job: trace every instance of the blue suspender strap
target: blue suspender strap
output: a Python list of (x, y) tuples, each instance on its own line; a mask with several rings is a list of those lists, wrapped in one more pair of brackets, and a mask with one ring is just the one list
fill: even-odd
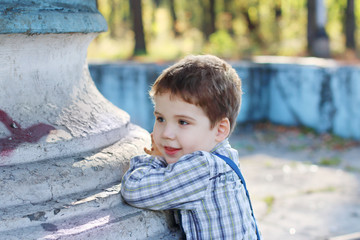
[(251, 211), (252, 216), (254, 220), (256, 231), (257, 239), (259, 240), (261, 239), (260, 236), (256, 221), (253, 211), (253, 210), (250, 198), (246, 185), (245, 181), (242, 175), (240, 170), (234, 162), (229, 158), (225, 156), (215, 153), (214, 154), (222, 159), (234, 170), (241, 180), (245, 190), (247, 198), (248, 198), (249, 203)]

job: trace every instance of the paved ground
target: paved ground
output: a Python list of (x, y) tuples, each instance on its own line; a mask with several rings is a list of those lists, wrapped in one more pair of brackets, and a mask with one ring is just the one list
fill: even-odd
[(360, 233), (360, 143), (335, 137), (327, 134), (323, 135), (317, 135), (305, 129), (290, 128), (268, 125), (259, 125), (255, 126), (241, 126), (230, 138), (231, 145), (239, 150), (241, 168), (248, 185), (258, 223), (265, 240), (281, 239), (312, 240), (330, 239), (337, 236), (352, 233)]

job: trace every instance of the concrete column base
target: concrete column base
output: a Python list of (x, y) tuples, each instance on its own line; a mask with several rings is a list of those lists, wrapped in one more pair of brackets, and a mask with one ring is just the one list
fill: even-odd
[(173, 221), (169, 212), (153, 212), (133, 208), (123, 203), (119, 193), (121, 177), (128, 168), (131, 157), (144, 153), (142, 148), (150, 146), (150, 136), (148, 132), (132, 124), (129, 115), (112, 104), (99, 93), (91, 79), (86, 60), (86, 50), (89, 43), (96, 35), (95, 33), (66, 33), (30, 35), (24, 34), (0, 34), (0, 88), (0, 239), (152, 239), (165, 238), (172, 234)]

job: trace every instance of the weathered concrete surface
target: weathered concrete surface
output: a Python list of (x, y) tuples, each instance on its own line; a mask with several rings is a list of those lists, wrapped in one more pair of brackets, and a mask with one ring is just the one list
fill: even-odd
[(112, 240), (125, 239), (133, 240), (146, 239), (154, 240), (161, 239), (178, 239), (178, 234), (173, 232), (169, 223), (171, 220), (164, 219), (164, 213), (147, 211), (143, 210), (135, 209), (126, 205), (115, 205), (112, 209), (72, 218), (68, 221), (55, 222), (52, 224), (45, 223), (41, 225), (24, 229), (19, 229), (15, 235), (14, 232), (4, 232), (0, 237), (3, 240), (42, 239), (46, 240), (55, 239), (71, 240), (102, 239)]
[(86, 44), (95, 36), (91, 34), (49, 35), (44, 36), (8, 35), (0, 35), (0, 43), (9, 48), (1, 48), (1, 59), (0, 84), (2, 91), (0, 95), (1, 108), (0, 141), (0, 239), (96, 239), (100, 237), (104, 239), (145, 239), (152, 237), (171, 234), (171, 221), (168, 221), (168, 213), (154, 213), (128, 207), (122, 203), (118, 185), (131, 157), (143, 153), (144, 145), (149, 147), (150, 139), (148, 132), (129, 123), (129, 115), (114, 106), (99, 93), (89, 76), (85, 59), (86, 55)]
[(43, 0), (39, 1), (17, 0), (1, 0), (0, 9), (1, 16), (0, 27), (0, 34), (18, 33), (33, 34), (56, 33), (71, 33), (80, 32), (84, 33), (99, 32), (107, 31), (107, 25), (105, 19), (98, 11), (96, 7), (96, 1), (88, 0)]
[(150, 137), (148, 132), (132, 124), (129, 115), (112, 104), (99, 93), (90, 76), (86, 59), (87, 47), (98, 31), (106, 30), (106, 25), (96, 7), (95, 0), (46, 0), (41, 2), (22, 0), (11, 1), (0, 0), (0, 179), (0, 239), (145, 239), (173, 235), (172, 228), (173, 222), (168, 212), (153, 212), (132, 208), (123, 203), (119, 193), (121, 177), (127, 169), (131, 157), (144, 153), (143, 148), (150, 145)]
[(233, 135), (230, 142), (239, 150), (241, 168), (248, 185), (259, 227), (265, 239), (287, 239), (308, 240), (329, 239), (333, 237), (353, 233), (360, 232), (360, 143), (347, 142), (327, 135), (304, 134), (297, 130), (277, 131), (256, 129), (252, 131), (241, 131), (237, 134)]
[(136, 152), (141, 153), (143, 146), (149, 146), (149, 139), (147, 132), (133, 125), (128, 135), (116, 143), (99, 151), (89, 152), (81, 156), (64, 159), (56, 159), (34, 164), (25, 164), (16, 166), (2, 167), (0, 173), (3, 178), (0, 190), (2, 203), (0, 210), (0, 239), (111, 239), (143, 239), (154, 238), (176, 234), (173, 221), (170, 217), (169, 213), (146, 211), (134, 208), (124, 204), (119, 193), (120, 189), (119, 180), (128, 166), (128, 159)]
[[(126, 125), (130, 119), (128, 114), (109, 103), (97, 90), (89, 75), (86, 60), (86, 47), (97, 34), (78, 34), (53, 34), (29, 36), (25, 35), (0, 35), (1, 50), (0, 87), (2, 89), (0, 97), (0, 110), (5, 113), (11, 124), (3, 120), (0, 126), (0, 138), (4, 142), (1, 156), (0, 165), (9, 165), (29, 162), (72, 155), (103, 147), (113, 143), (126, 134)], [(33, 132), (40, 131), (42, 126), (48, 126), (50, 130), (45, 133), (46, 137), (31, 140), (31, 132), (25, 135), (20, 131), (9, 132), (14, 129), (30, 129), (40, 125), (40, 130), (34, 129)], [(17, 137), (19, 141), (13, 141)]]
[[(114, 144), (99, 150), (95, 150), (71, 157), (57, 158), (39, 162), (8, 166), (2, 166), (0, 169), (1, 179), (0, 192), (1, 206), (0, 210), (4, 213), (9, 212), (9, 217), (12, 217), (12, 211), (17, 207), (31, 212), (23, 213), (23, 216), (32, 214), (34, 210), (30, 210), (28, 206), (40, 205), (49, 201), (61, 201), (68, 196), (74, 196), (74, 198), (81, 198), (88, 195), (88, 192), (97, 192), (119, 183), (123, 174), (127, 170), (130, 158), (135, 154), (143, 154), (143, 146), (148, 146), (150, 140), (147, 132), (138, 127), (130, 126), (128, 134)], [(54, 205), (52, 210), (61, 208)], [(3, 219), (6, 215), (0, 215)], [(0, 227), (0, 231), (5, 229)], [(120, 199), (122, 197), (116, 196)]]

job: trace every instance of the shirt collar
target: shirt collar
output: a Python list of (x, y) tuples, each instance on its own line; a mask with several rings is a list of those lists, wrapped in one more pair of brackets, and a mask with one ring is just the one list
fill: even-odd
[(228, 140), (226, 137), (226, 139), (216, 145), (210, 152), (213, 153), (220, 153), (221, 151), (221, 149), (228, 148), (230, 148), (230, 145)]

